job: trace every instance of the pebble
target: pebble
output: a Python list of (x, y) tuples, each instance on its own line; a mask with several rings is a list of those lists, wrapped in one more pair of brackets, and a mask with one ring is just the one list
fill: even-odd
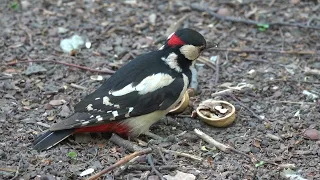
[(256, 153), (260, 152), (260, 149), (256, 147), (251, 147), (250, 150), (252, 153)]
[(0, 148), (0, 159), (6, 159), (6, 153), (2, 150)]
[(265, 139), (264, 138), (261, 142), (261, 144), (263, 147), (267, 147), (269, 144), (269, 140)]

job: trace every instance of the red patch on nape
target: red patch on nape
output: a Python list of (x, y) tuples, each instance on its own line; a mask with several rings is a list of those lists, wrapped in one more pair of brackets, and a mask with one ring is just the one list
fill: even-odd
[(96, 126), (83, 127), (76, 129), (75, 133), (92, 132), (106, 132), (115, 133), (119, 135), (126, 136), (128, 136), (129, 132), (129, 130), (128, 126), (125, 125), (117, 122), (110, 122), (112, 123), (104, 124)]
[(172, 47), (177, 46), (181, 46), (185, 44), (185, 42), (180, 39), (176, 34), (173, 34), (170, 38), (168, 42), (168, 46)]

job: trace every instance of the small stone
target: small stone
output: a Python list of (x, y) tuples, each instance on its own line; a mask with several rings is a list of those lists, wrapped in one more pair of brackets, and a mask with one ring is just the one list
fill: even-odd
[(218, 14), (222, 16), (229, 16), (230, 14), (230, 12), (228, 8), (220, 8), (217, 13)]
[(260, 149), (256, 147), (251, 147), (250, 150), (252, 153), (256, 153), (260, 152)]
[(265, 147), (269, 145), (269, 141), (267, 139), (263, 139), (261, 142), (261, 144), (264, 148)]
[(251, 152), (250, 151), (250, 147), (249, 146), (244, 144), (245, 145), (243, 145), (238, 149), (245, 153)]
[(303, 133), (305, 134), (303, 134), (306, 139), (314, 140), (318, 140), (320, 135), (319, 136), (319, 131), (315, 129), (308, 129)]
[(6, 159), (6, 153), (2, 150), (0, 148), (0, 159)]

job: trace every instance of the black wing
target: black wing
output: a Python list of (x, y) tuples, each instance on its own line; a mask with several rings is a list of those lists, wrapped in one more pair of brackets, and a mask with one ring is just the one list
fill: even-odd
[[(168, 66), (157, 59), (151, 59), (157, 56), (158, 51), (156, 51), (139, 57), (125, 65), (120, 69), (111, 77), (107, 81), (103, 83), (101, 87), (91, 94), (87, 96), (75, 106), (75, 114), (65, 120), (53, 125), (50, 130), (57, 130), (66, 129), (96, 125), (99, 123), (107, 123), (111, 121), (123, 120), (129, 117), (134, 117), (151, 113), (151, 112), (159, 110), (166, 110), (178, 99), (183, 89), (187, 85), (183, 79), (183, 75), (169, 68)], [(121, 89), (130, 84), (134, 87), (145, 78), (159, 73), (171, 76), (174, 80), (166, 86), (159, 88), (154, 91), (144, 94), (140, 94), (137, 90), (120, 96), (114, 96), (110, 93)], [(153, 86), (163, 83), (158, 78), (151, 82)]]

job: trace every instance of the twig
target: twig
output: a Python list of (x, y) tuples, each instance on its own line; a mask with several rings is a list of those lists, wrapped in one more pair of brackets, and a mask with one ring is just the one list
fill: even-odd
[(11, 172), (16, 172), (16, 169), (4, 168), (2, 168), (1, 166), (0, 171)]
[(215, 68), (215, 66), (211, 61), (206, 58), (202, 56), (201, 56), (196, 60), (198, 61), (202, 63), (203, 63), (208, 66), (214, 70)]
[(215, 82), (214, 83), (215, 85), (218, 84), (219, 78), (219, 61), (220, 57), (218, 56), (217, 56), (215, 64), (216, 64), (216, 68), (215, 71), (216, 69), (215, 76)]
[(109, 140), (115, 144), (126, 149), (131, 152), (141, 151), (142, 149), (142, 148), (134, 144), (129, 141), (124, 139), (117, 135), (118, 134), (113, 133), (110, 139)]
[(228, 94), (228, 96), (232, 98), (234, 100), (240, 105), (250, 112), (251, 112), (252, 115), (258, 119), (262, 121), (263, 119), (258, 115), (250, 108), (241, 102), (232, 94)]
[(253, 162), (257, 161), (252, 157), (251, 156), (228, 145), (228, 146), (221, 143), (215, 140), (211, 137), (198, 129), (194, 129), (195, 134), (202, 139), (211, 145), (216, 147), (220, 150), (224, 152), (229, 153), (231, 151), (235, 152), (236, 153), (240, 154), (248, 158)]
[(268, 23), (262, 22), (258, 22), (253, 20), (245, 19), (241, 19), (234, 17), (230, 16), (226, 16), (220, 15), (207, 8), (204, 8), (198, 5), (194, 4), (192, 4), (191, 7), (191, 9), (202, 12), (205, 12), (214, 17), (224, 21), (229, 21), (237, 23), (242, 23), (252, 25), (268, 24), (270, 26), (291, 26), (303, 28), (310, 29), (320, 30), (320, 27), (318, 26), (310, 26), (298, 23), (277, 22), (272, 22)]
[[(135, 170), (146, 171), (151, 169), (152, 168), (148, 165), (145, 165), (136, 164), (132, 165), (129, 165), (127, 169), (130, 170)], [(154, 167), (160, 170), (169, 170), (176, 169), (179, 167), (176, 165), (165, 165), (161, 166), (156, 166)]]
[(13, 177), (9, 180), (13, 180), (17, 178), (19, 174), (19, 170), (21, 165), (22, 159), (22, 157), (21, 157), (18, 164), (14, 177)]
[(311, 75), (309, 74), (314, 75), (320, 75), (320, 70), (316, 69), (312, 69), (308, 67), (305, 67), (304, 70), (307, 75)]
[(29, 39), (29, 42), (30, 46), (33, 46), (33, 41), (31, 31), (27, 26), (21, 24), (21, 22), (19, 16), (17, 16), (17, 19), (19, 23), (18, 24), (19, 28), (23, 30), (27, 35)]
[(163, 175), (156, 169), (154, 164), (153, 161), (152, 154), (148, 154), (147, 156), (147, 160), (152, 169), (153, 173), (154, 171), (156, 175), (162, 180), (164, 180)]
[(150, 153), (151, 151), (152, 153), (152, 149), (150, 148), (146, 149), (140, 151), (137, 151), (133, 153), (126, 156), (119, 161), (103, 170), (96, 174), (88, 178), (87, 180), (94, 180), (99, 178), (105, 174), (118, 167), (128, 162), (132, 159), (138, 156), (139, 156)]
[(281, 28), (279, 30), (280, 32), (282, 44), (281, 49), (282, 52), (284, 49), (284, 36)]
[(301, 102), (289, 101), (285, 101), (271, 100), (271, 101), (275, 103), (279, 103), (294, 104), (305, 104), (314, 105), (317, 103), (307, 102)]
[(157, 148), (157, 151), (162, 159), (163, 163), (166, 164), (167, 163), (166, 159), (163, 154), (160, 148)]
[(191, 15), (189, 14), (185, 14), (185, 15), (172, 24), (171, 25), (168, 29), (167, 28), (166, 35), (167, 37), (176, 31), (180, 28), (182, 24), (185, 20), (186, 19)]
[(315, 50), (304, 50), (300, 51), (290, 50), (264, 50), (248, 49), (232, 48), (214, 47), (210, 47), (210, 49), (217, 51), (225, 51), (241, 53), (245, 52), (248, 53), (274, 53), (287, 54), (291, 54), (308, 55), (319, 55), (320, 53)]
[(204, 160), (200, 157), (185, 153), (171, 150), (166, 150), (168, 149), (161, 148), (161, 151), (165, 153), (173, 154), (177, 156), (186, 157), (197, 161), (201, 161)]
[(83, 86), (72, 83), (70, 85), (71, 87), (83, 90), (87, 90), (87, 88)]
[(23, 63), (38, 62), (44, 62), (60, 64), (72, 67), (74, 67), (88, 71), (93, 72), (103, 73), (108, 74), (113, 74), (116, 72), (114, 71), (109, 69), (105, 70), (101, 70), (93, 69), (83, 66), (75, 64), (67, 63), (59, 61), (49, 60), (27, 60), (23, 61), (18, 61), (6, 64), (6, 65), (10, 66), (8, 65), (15, 65), (19, 63)]
[(250, 84), (243, 83), (239, 83), (238, 85), (234, 87), (228, 86), (219, 86), (221, 87), (225, 87), (229, 89), (227, 89), (213, 93), (212, 92), (211, 97), (214, 97), (219, 96), (232, 94), (233, 92), (237, 91), (239, 92), (244, 91), (245, 88), (251, 88), (251, 90), (254, 86)]

